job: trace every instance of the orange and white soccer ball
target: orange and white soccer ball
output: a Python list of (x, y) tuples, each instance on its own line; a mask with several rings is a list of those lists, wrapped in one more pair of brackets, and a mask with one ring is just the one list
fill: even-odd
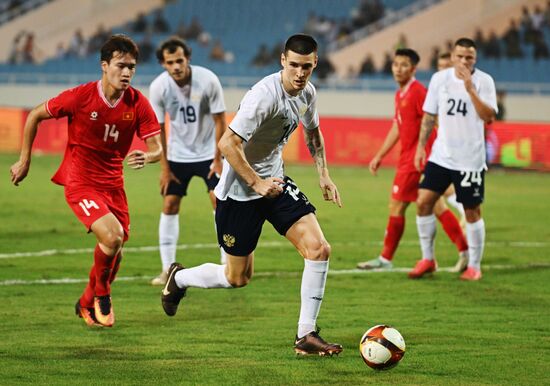
[(397, 365), (404, 355), (406, 346), (403, 338), (397, 329), (387, 325), (376, 325), (365, 332), (360, 342), (360, 353), (365, 363), (370, 367), (377, 370), (382, 370), (389, 369)]

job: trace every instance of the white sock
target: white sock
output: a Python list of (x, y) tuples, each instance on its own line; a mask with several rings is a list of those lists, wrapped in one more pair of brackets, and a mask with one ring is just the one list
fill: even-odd
[[(219, 246), (220, 252), (220, 261), (222, 265), (227, 263), (227, 257), (223, 247)], [(217, 237), (217, 228), (216, 223), (214, 220), (214, 225), (216, 237)], [(213, 213), (215, 217), (215, 209), (213, 212)]]
[(481, 219), (474, 223), (466, 223), (466, 233), (468, 242), (469, 260), (468, 266), (473, 267), (480, 270), (480, 266), (482, 258), (484, 248), (485, 238), (485, 226), (484, 221), (485, 220)]
[(434, 214), (426, 216), (416, 216), (416, 221), (422, 255), (422, 258), (430, 260), (434, 260), (434, 244), (436, 232), (436, 218)]
[(464, 209), (462, 204), (457, 201), (456, 198), (457, 198), (456, 194), (453, 194), (446, 197), (447, 202), (460, 213), (461, 217), (464, 217), (465, 215)]
[(301, 305), (297, 336), (300, 338), (315, 330), (317, 317), (320, 309), (324, 292), (329, 263), (328, 261), (315, 261), (304, 259), (304, 268), (301, 286)]
[(163, 213), (161, 213), (159, 225), (159, 241), (160, 253), (162, 264), (162, 268), (164, 272), (168, 271), (170, 265), (176, 261), (176, 249), (179, 236), (179, 214), (168, 215)]
[(177, 286), (181, 288), (191, 287), (202, 288), (232, 288), (225, 275), (225, 265), (221, 265), (210, 263), (206, 263), (199, 266), (178, 271), (175, 276)]

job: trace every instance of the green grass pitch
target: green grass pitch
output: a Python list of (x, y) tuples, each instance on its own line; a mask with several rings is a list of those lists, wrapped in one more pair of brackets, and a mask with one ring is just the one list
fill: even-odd
[[(378, 256), (387, 219), (387, 203), (394, 170), (382, 170), (379, 177), (371, 177), (366, 168), (333, 167), (330, 173), (341, 191), (344, 207), (340, 209), (322, 200), (313, 166), (289, 166), (288, 173), (317, 207), (319, 221), (333, 250), (328, 281), (319, 321), (324, 338), (343, 344), (345, 352), (334, 358), (296, 358), (292, 349), (299, 309), (299, 290), (303, 262), (291, 245), (266, 223), (256, 254), (256, 275), (248, 287), (231, 290), (189, 290), (175, 318), (165, 317), (160, 304), (160, 290), (147, 284), (160, 268), (157, 246), (158, 220), (161, 206), (156, 165), (138, 171), (126, 170), (126, 185), (132, 221), (131, 239), (112, 293), (117, 320), (114, 329), (89, 329), (74, 315), (73, 306), (80, 295), (93, 258), (88, 251), (96, 243), (66, 206), (62, 189), (48, 181), (59, 163), (59, 157), (34, 157), (29, 177), (17, 188), (10, 185), (8, 170), (16, 155), (0, 155), (0, 168), (5, 174), (0, 184), (0, 384), (97, 384), (318, 385), (535, 385), (550, 384), (550, 191), (550, 174), (489, 171), (486, 182), (486, 199), (483, 210), (487, 231), (483, 281), (472, 283), (461, 282), (454, 273), (439, 272), (429, 279), (410, 281), (404, 272), (368, 273), (350, 272), (358, 261)], [(179, 261), (189, 266), (220, 259), (215, 240), (212, 211), (202, 182), (196, 178), (191, 184), (189, 194), (182, 202)], [(375, 372), (362, 363), (357, 346), (363, 331), (380, 322), (392, 325), (403, 334), (408, 348), (398, 367), (386, 372)], [(419, 255), (413, 206), (408, 211), (405, 233), (395, 258), (396, 268), (411, 268)], [(436, 247), (440, 267), (452, 266), (458, 254), (439, 226)]]

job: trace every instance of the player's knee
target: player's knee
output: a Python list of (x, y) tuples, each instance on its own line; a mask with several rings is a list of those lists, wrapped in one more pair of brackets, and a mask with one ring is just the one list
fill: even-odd
[(167, 201), (169, 202), (165, 202), (163, 206), (163, 213), (169, 215), (178, 214), (179, 212), (180, 205), (179, 202), (177, 202)]
[(250, 282), (250, 278), (248, 275), (244, 274), (234, 275), (236, 274), (230, 274), (226, 276), (228, 281), (231, 285), (232, 287), (236, 288), (240, 288), (245, 286)]
[(331, 247), (329, 243), (325, 240), (318, 240), (313, 244), (308, 246), (308, 250), (306, 256), (307, 259), (317, 261), (325, 261), (329, 259), (331, 252)]
[(111, 250), (116, 254), (122, 247), (124, 238), (124, 232), (121, 227), (121, 229), (111, 230), (101, 237), (100, 241), (103, 245)]

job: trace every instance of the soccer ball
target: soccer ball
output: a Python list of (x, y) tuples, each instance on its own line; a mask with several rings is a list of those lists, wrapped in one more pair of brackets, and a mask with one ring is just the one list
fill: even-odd
[(376, 325), (365, 332), (361, 339), (359, 347), (361, 355), (365, 363), (370, 367), (377, 370), (382, 370), (389, 369), (397, 365), (405, 353), (405, 342), (399, 331), (392, 327), (387, 325)]

